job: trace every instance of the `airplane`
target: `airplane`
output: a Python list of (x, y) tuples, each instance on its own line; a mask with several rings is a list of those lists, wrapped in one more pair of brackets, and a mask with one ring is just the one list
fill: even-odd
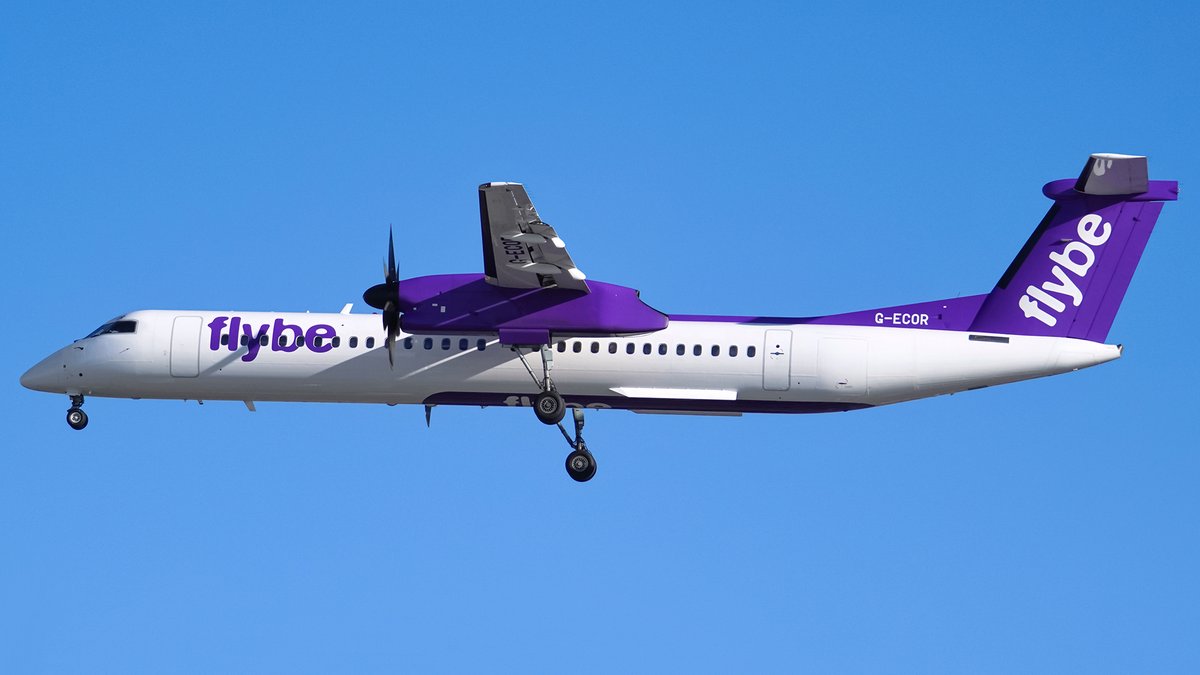
[[(23, 387), (69, 396), (68, 424), (78, 431), (87, 426), (84, 397), (241, 401), (253, 412), (257, 401), (423, 404), (428, 424), (432, 407), (446, 405), (533, 407), (538, 421), (558, 428), (570, 447), (565, 469), (580, 483), (595, 476), (597, 462), (583, 439), (584, 409), (616, 409), (665, 414), (820, 413), (863, 409), (1069, 372), (1118, 359), (1123, 347), (1104, 342), (1164, 202), (1177, 200), (1178, 182), (1148, 179), (1147, 157), (1102, 153), (1090, 155), (1079, 178), (1051, 181), (1041, 191), (1053, 204), (990, 293), (831, 315), (799, 318), (665, 314), (645, 303), (634, 288), (586, 279), (554, 228), (542, 220), (521, 183), (489, 182), (478, 187), (484, 272), (399, 279), (391, 233), (384, 281), (366, 290), (362, 299), (380, 313), (287, 313), (239, 311), (141, 310), (119, 316), (40, 361), (19, 378)], [(561, 424), (570, 408), (574, 423), (573, 435)]]

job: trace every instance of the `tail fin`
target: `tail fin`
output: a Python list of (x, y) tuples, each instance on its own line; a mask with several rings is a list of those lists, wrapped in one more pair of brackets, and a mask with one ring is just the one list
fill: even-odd
[(1146, 157), (1111, 154), (1092, 154), (1078, 180), (1064, 179), (1045, 184), (1042, 192), (1055, 202), (982, 305), (971, 326), (973, 331), (1080, 338), (1098, 342), (1105, 340), (1164, 202), (1176, 200), (1179, 188), (1176, 181), (1149, 181)]

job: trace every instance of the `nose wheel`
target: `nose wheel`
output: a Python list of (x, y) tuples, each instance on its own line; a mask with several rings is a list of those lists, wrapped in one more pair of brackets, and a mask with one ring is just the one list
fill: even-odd
[(88, 425), (88, 415), (82, 410), (83, 400), (83, 395), (73, 395), (71, 397), (72, 407), (67, 411), (66, 418), (67, 422), (70, 427), (75, 430), (82, 430)]

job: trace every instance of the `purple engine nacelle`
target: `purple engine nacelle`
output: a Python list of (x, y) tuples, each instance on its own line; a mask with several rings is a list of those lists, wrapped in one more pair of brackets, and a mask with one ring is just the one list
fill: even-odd
[(501, 287), (488, 283), (482, 274), (450, 274), (421, 277), (399, 281), (398, 295), (402, 312), (401, 327), (406, 332), (415, 334), (478, 333), (499, 333), (501, 343), (513, 345), (541, 345), (550, 343), (552, 334), (569, 335), (612, 336), (645, 333), (665, 329), (669, 321), (667, 316), (644, 303), (635, 289), (596, 281), (588, 281), (590, 293), (552, 287), (527, 289)]

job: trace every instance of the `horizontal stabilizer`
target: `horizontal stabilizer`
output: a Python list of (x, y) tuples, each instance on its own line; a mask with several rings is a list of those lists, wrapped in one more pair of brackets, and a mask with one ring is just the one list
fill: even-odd
[(1146, 157), (1129, 155), (1106, 153), (1098, 153), (1091, 155), (1074, 188), (1079, 192), (1092, 195), (1121, 195), (1145, 193), (1148, 189), (1148, 170)]

